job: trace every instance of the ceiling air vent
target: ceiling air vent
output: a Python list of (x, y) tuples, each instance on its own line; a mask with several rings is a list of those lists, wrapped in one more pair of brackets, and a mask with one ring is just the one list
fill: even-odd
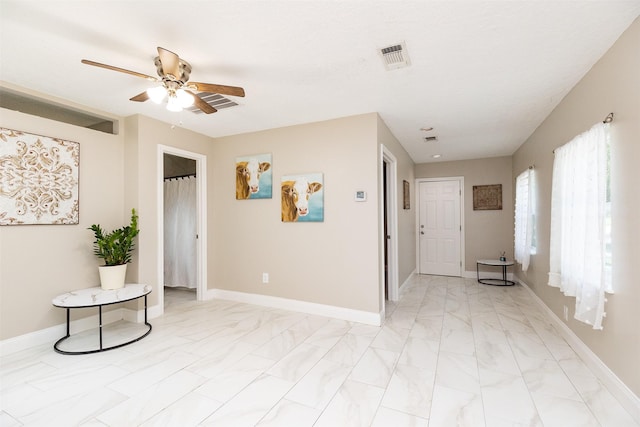
[(380, 53), (383, 59), (385, 66), (386, 70), (391, 70), (406, 67), (410, 64), (409, 58), (405, 43), (403, 41), (402, 43), (390, 46), (380, 49)]
[(437, 136), (426, 136), (428, 137), (424, 137), (424, 141), (427, 142), (435, 142), (439, 139), (438, 138)]
[[(197, 94), (201, 99), (211, 106), (218, 110), (226, 108), (233, 107), (239, 105), (231, 100), (219, 94), (210, 93), (206, 92), (202, 92)], [(188, 110), (196, 114), (201, 114), (202, 110), (195, 106), (193, 106), (188, 108)]]

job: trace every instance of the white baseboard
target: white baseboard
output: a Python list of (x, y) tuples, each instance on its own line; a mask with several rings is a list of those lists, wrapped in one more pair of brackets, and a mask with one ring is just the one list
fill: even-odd
[(398, 292), (405, 287), (405, 285), (409, 283), (413, 277), (414, 278), (417, 274), (417, 270), (415, 268), (408, 276), (406, 280), (399, 286), (398, 291)]
[[(270, 307), (306, 313), (377, 326), (382, 324), (382, 314), (307, 302), (276, 297), (216, 289), (211, 289), (205, 295), (205, 301), (216, 298)], [(8, 355), (32, 347), (49, 343), (53, 346), (55, 342), (66, 334), (66, 323), (0, 341), (0, 355)], [(103, 312), (103, 325), (122, 320), (141, 324), (144, 320), (144, 309), (138, 310), (119, 308), (119, 309)], [(70, 330), (73, 334), (96, 328), (100, 322), (97, 314), (70, 322)], [(148, 307), (147, 320), (162, 316), (163, 312), (159, 305)]]
[[(0, 354), (5, 355), (14, 353), (31, 347), (50, 343), (52, 348), (56, 341), (66, 335), (66, 321), (65, 323), (29, 333), (0, 341)], [(74, 334), (99, 327), (99, 316), (97, 314), (76, 320), (70, 321), (70, 333)], [(123, 312), (123, 308), (107, 311), (103, 311), (102, 316), (103, 325), (109, 324), (123, 319), (132, 315), (127, 315)]]
[(271, 296), (218, 289), (209, 289), (204, 299), (221, 299), (263, 306), (299, 312), (328, 317), (371, 325), (376, 326), (381, 326), (382, 322), (382, 317), (381, 313), (368, 312), (340, 307), (320, 304)]
[[(130, 309), (126, 308), (122, 308), (123, 314), (123, 320), (134, 323), (144, 323), (144, 308), (137, 310)], [(160, 313), (159, 305), (148, 307), (147, 316), (147, 320), (160, 316), (164, 313)]]
[[(123, 319), (130, 322), (137, 323), (144, 323), (144, 308), (137, 310), (123, 308)], [(148, 306), (147, 313), (147, 320), (157, 318), (163, 315), (164, 313), (159, 304), (152, 306)]]
[(462, 277), (465, 278), (477, 278), (476, 271), (464, 271)]
[(537, 296), (525, 282), (518, 278), (515, 279), (527, 289), (535, 301), (543, 310), (559, 331), (563, 337), (582, 360), (620, 403), (630, 414), (636, 422), (640, 423), (640, 398), (633, 393), (609, 368), (547, 305)]

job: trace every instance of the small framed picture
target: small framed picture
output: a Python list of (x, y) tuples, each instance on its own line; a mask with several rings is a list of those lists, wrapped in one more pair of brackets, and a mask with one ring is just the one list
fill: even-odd
[(404, 180), (403, 181), (403, 209), (408, 210), (410, 209), (410, 186), (408, 181)]
[(481, 185), (473, 186), (473, 210), (502, 210), (502, 184), (496, 184), (494, 185)]

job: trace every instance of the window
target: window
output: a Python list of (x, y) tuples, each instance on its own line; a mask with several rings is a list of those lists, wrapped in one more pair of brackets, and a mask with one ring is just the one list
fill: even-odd
[(610, 277), (611, 273), (610, 238), (611, 222), (608, 195), (609, 168), (608, 163), (609, 139), (608, 124), (598, 123), (588, 131), (578, 136), (568, 143), (555, 150), (552, 185), (549, 286), (559, 287), (565, 295), (576, 297), (575, 319), (591, 325), (595, 329), (602, 329), (602, 320), (605, 315), (604, 308), (605, 292), (612, 292)]
[(527, 271), (530, 261), (530, 255), (536, 253), (535, 242), (535, 212), (536, 208), (535, 203), (535, 193), (534, 172), (534, 168), (530, 168), (519, 175), (516, 179), (515, 220), (515, 246), (514, 250), (516, 262), (521, 263), (523, 271)]

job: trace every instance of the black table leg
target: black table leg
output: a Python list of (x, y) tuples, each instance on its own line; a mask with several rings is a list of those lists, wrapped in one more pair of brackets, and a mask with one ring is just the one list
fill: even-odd
[(99, 349), (102, 350), (103, 348), (103, 340), (102, 329), (103, 325), (102, 318), (102, 306), (99, 306), (99, 333), (100, 345)]
[(66, 308), (66, 335), (55, 342), (54, 346), (54, 350), (59, 353), (64, 354), (66, 354), (66, 352), (58, 348), (59, 344), (70, 337), (70, 308)]
[[(148, 320), (148, 304), (147, 294), (137, 296), (131, 300), (133, 300), (144, 296), (144, 323), (147, 329), (142, 334), (128, 341), (115, 345), (105, 347), (103, 339), (103, 326), (102, 305), (97, 304), (95, 305), (72, 307), (63, 307), (67, 310), (66, 317), (66, 335), (58, 340), (54, 345), (54, 350), (59, 353), (69, 355), (91, 354), (119, 348), (138, 341), (147, 336), (152, 331), (152, 326)], [(61, 343), (70, 337), (70, 308), (83, 308), (92, 307), (97, 306), (99, 310), (99, 348), (91, 350), (81, 351), (68, 351), (60, 349)], [(117, 301), (119, 302), (107, 303), (106, 305), (117, 303), (127, 302), (125, 301)]]
[(70, 335), (70, 309), (68, 308), (65, 310), (67, 311), (66, 316), (66, 337), (69, 337)]

